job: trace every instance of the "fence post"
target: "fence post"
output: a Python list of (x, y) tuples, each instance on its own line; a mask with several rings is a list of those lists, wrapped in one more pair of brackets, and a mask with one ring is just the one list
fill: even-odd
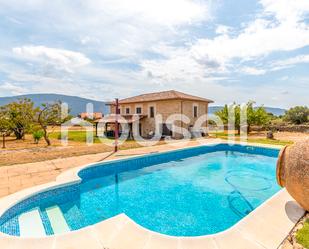
[(118, 140), (119, 134), (118, 119), (119, 109), (119, 105), (118, 98), (115, 99), (116, 103), (116, 109), (115, 114), (116, 112), (115, 121), (115, 143), (114, 152), (117, 152), (118, 150)]

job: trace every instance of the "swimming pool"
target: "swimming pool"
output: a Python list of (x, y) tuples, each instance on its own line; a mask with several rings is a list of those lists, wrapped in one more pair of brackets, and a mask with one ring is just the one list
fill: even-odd
[(124, 213), (137, 223), (146, 228), (164, 234), (178, 236), (197, 236), (217, 233), (223, 231), (232, 226), (273, 195), (280, 189), (275, 180), (275, 167), (279, 150), (250, 146), (219, 144), (220, 145), (205, 146), (149, 155), (128, 159), (107, 162), (86, 168), (79, 172), (79, 177), (83, 180), (78, 184), (62, 187), (37, 194), (17, 204), (5, 212), (0, 218), (0, 231), (12, 235), (29, 237), (34, 235), (43, 236), (67, 232), (94, 224), (119, 214)]

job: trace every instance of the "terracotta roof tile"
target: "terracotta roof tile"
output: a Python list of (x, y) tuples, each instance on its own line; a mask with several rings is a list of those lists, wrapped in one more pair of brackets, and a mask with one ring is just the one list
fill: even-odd
[[(147, 102), (163, 100), (181, 99), (186, 100), (200, 101), (205, 102), (212, 103), (213, 101), (208, 99), (196, 96), (191, 95), (177, 91), (173, 90), (169, 90), (171, 91), (165, 91), (152, 93), (144, 94), (119, 100), (119, 104), (136, 103), (143, 102)], [(114, 105), (114, 102), (109, 103)]]

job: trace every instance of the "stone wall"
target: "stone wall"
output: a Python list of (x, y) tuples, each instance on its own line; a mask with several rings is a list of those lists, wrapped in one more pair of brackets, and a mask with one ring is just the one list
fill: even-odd
[(296, 132), (309, 133), (309, 124), (305, 124), (307, 125), (272, 125), (266, 128), (264, 127), (259, 126), (255, 126), (251, 127), (251, 130), (254, 131), (262, 131), (269, 130), (285, 132)]

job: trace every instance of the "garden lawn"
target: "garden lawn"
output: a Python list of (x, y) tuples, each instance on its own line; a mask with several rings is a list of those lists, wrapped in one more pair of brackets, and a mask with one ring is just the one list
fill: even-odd
[[(71, 141), (83, 143), (86, 143), (87, 139), (87, 135), (86, 131), (82, 130), (77, 130), (79, 131), (74, 130), (68, 132), (68, 140)], [(95, 143), (106, 142), (110, 143), (114, 140), (113, 139), (103, 138), (99, 138), (94, 135), (93, 136), (93, 142)], [(49, 134), (50, 138), (61, 140), (61, 132), (59, 131), (55, 132)], [(127, 142), (131, 142), (129, 139)]]
[[(272, 139), (262, 138), (250, 137), (250, 135), (249, 134), (246, 141), (248, 142), (255, 143), (267, 144), (276, 145), (286, 145), (293, 144), (293, 141), (282, 140)], [(211, 133), (209, 134), (213, 137), (224, 139), (228, 139), (228, 134), (226, 133), (221, 132), (219, 133)], [(235, 139), (236, 141), (240, 141), (240, 136), (236, 134), (235, 135)]]

